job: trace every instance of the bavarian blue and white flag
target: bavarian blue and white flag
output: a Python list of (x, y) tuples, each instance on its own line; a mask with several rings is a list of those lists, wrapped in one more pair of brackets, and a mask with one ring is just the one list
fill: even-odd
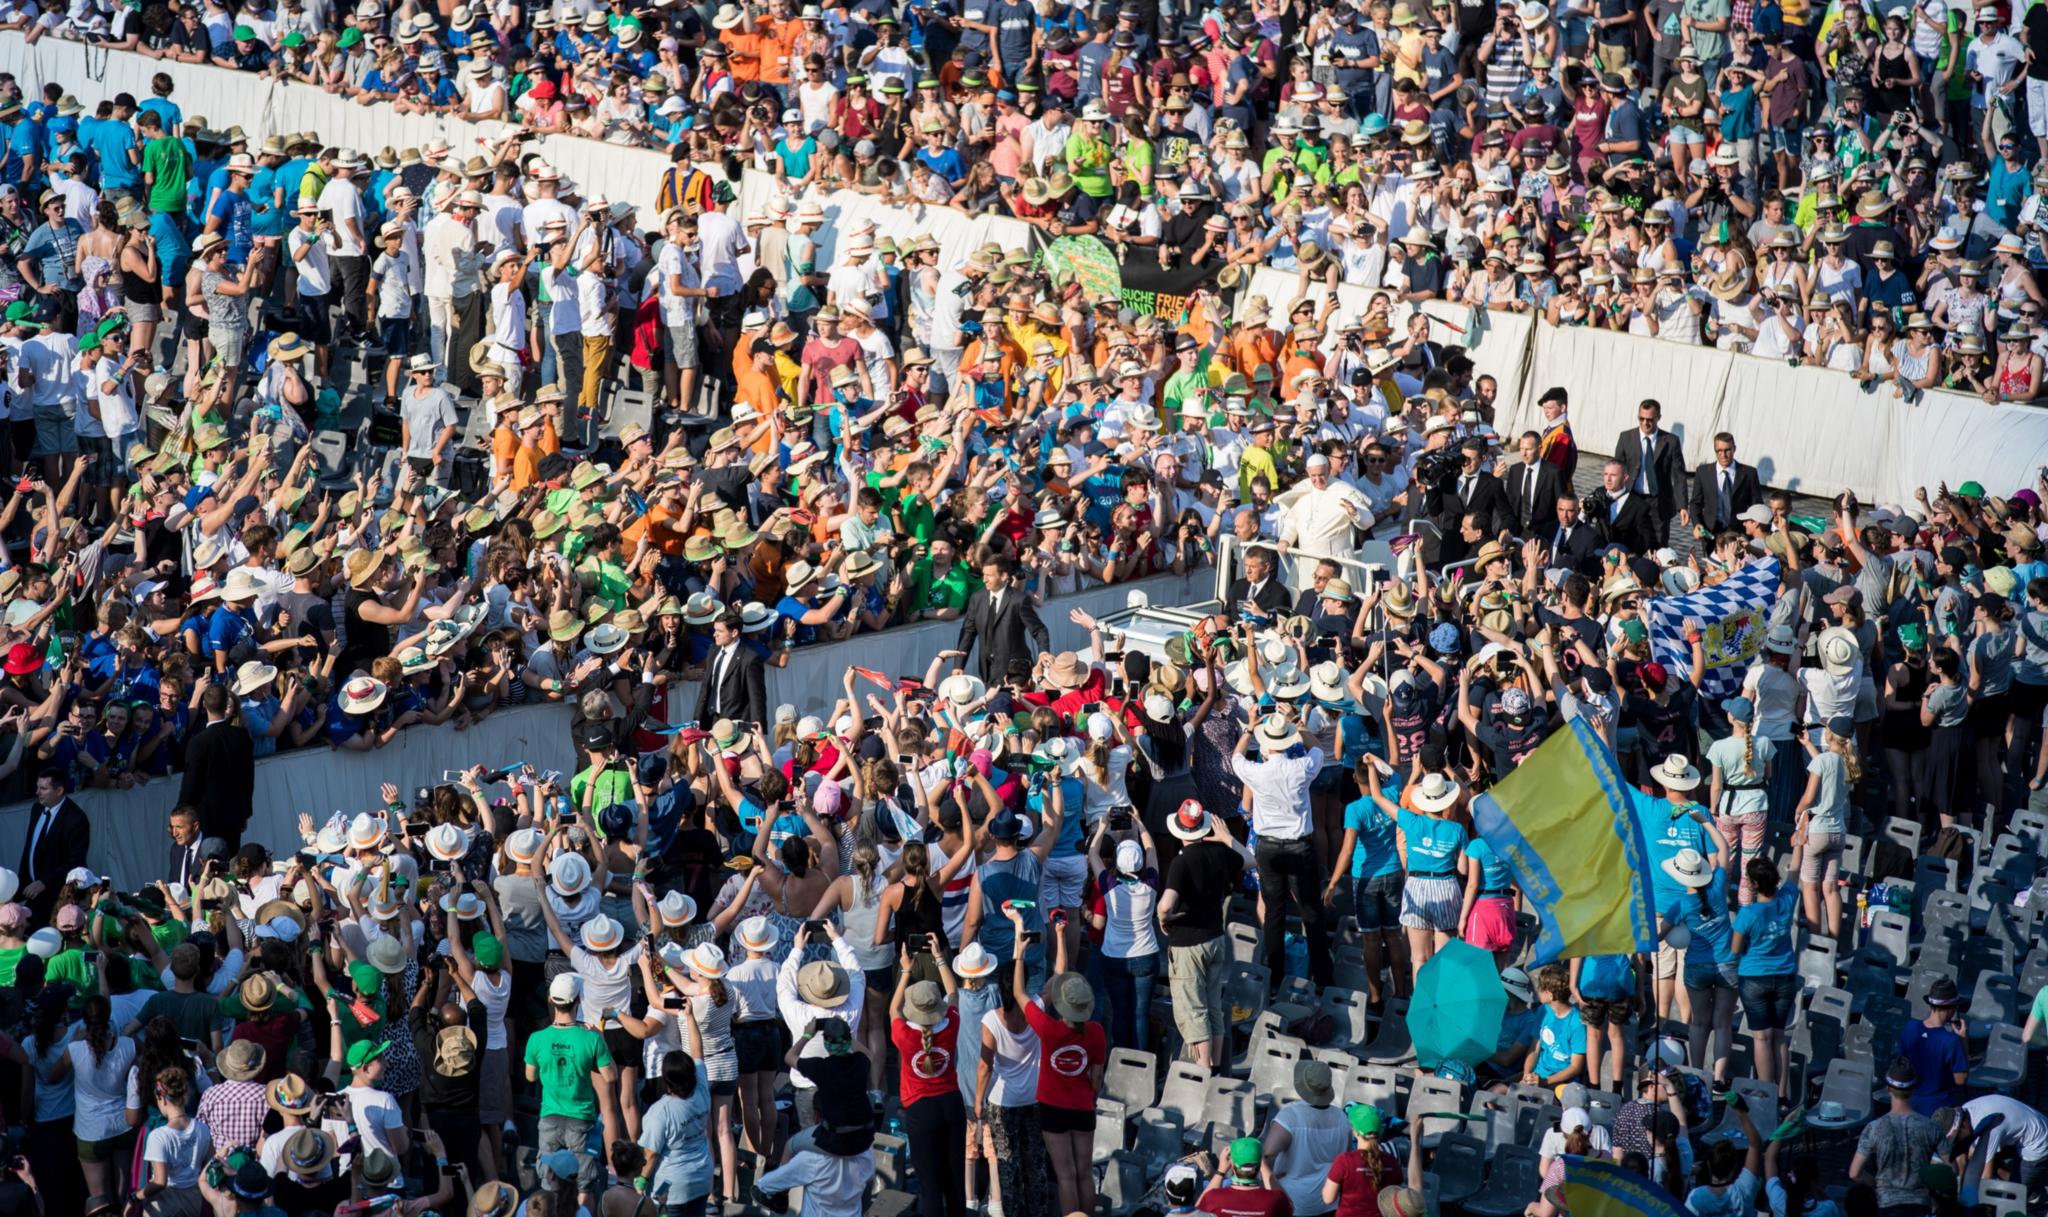
[[(1689, 680), (1705, 695), (1716, 701), (1739, 692), (1744, 674), (1761, 647), (1780, 590), (1781, 570), (1778, 559), (1768, 558), (1743, 568), (1722, 582), (1682, 596), (1653, 598), (1647, 601), (1647, 622), (1654, 658), (1676, 676)], [(1686, 622), (1696, 622), (1702, 630), (1705, 672), (1694, 673), (1691, 647), (1686, 638)]]

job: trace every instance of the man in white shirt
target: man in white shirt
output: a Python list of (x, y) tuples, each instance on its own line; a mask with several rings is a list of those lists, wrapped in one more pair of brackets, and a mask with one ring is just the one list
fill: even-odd
[(496, 167), (490, 192), (483, 197), (482, 220), (478, 228), (479, 244), (491, 253), (508, 248), (523, 253), (527, 247), (527, 238), (523, 225), (524, 209), (516, 195), (517, 167), (509, 162)]
[(521, 212), (520, 225), (526, 245), (533, 246), (540, 242), (544, 226), (551, 220), (559, 218), (572, 232), (578, 220), (575, 211), (559, 199), (560, 172), (553, 166), (545, 162), (537, 162), (530, 168), (534, 198), (527, 202)]
[(701, 358), (698, 342), (701, 300), (709, 295), (699, 273), (699, 226), (681, 209), (674, 209), (665, 217), (664, 230), (666, 238), (657, 254), (655, 268), (663, 326), (668, 338), (665, 383), (669, 403), (676, 408), (688, 410), (695, 401)]
[(128, 350), (128, 330), (114, 330), (101, 339), (88, 381), (90, 390), (86, 398), (87, 407), (76, 416), (83, 449), (97, 453), (97, 464), (93, 472), (95, 484), (110, 484), (116, 473), (125, 480), (129, 475), (127, 449), (139, 429), (139, 416), (135, 407), (133, 372), (139, 355)]
[(715, 208), (697, 211), (695, 201), (686, 204), (686, 211), (695, 211), (698, 237), (698, 269), (700, 282), (712, 293), (711, 318), (723, 333), (735, 333), (738, 316), (739, 293), (743, 285), (738, 260), (751, 248), (738, 221), (731, 215)]
[(1756, 336), (1750, 347), (1750, 354), (1763, 359), (1788, 359), (1797, 356), (1803, 348), (1803, 337), (1796, 321), (1801, 303), (1797, 287), (1789, 283), (1780, 286), (1769, 301), (1769, 308), (1757, 323)]
[(468, 367), (469, 352), (482, 333), (483, 310), (479, 270), (486, 260), (479, 252), (475, 228), (483, 200), (476, 191), (462, 191), (449, 212), (438, 215), (427, 224), (423, 239), (425, 259), (424, 288), (428, 303), (429, 348), (443, 381), (453, 376), (460, 383)]
[[(1286, 917), (1290, 901), (1298, 906), (1309, 935), (1311, 973), (1319, 986), (1329, 984), (1333, 971), (1329, 926), (1322, 914), (1321, 883), (1315, 858), (1311, 813), (1311, 785), (1326, 759), (1321, 748), (1306, 747), (1289, 714), (1270, 714), (1261, 720), (1253, 731), (1241, 734), (1231, 760), (1231, 768), (1251, 797), (1251, 823), (1259, 841), (1256, 852), (1265, 912), (1266, 963), (1275, 979), (1283, 974)], [(1259, 745), (1260, 759), (1250, 759), (1246, 753), (1253, 742)], [(1263, 675), (1269, 683), (1283, 674), (1271, 670)]]
[(366, 339), (365, 309), (369, 243), (363, 227), (363, 201), (355, 179), (368, 165), (358, 152), (347, 151), (335, 161), (333, 178), (323, 187), (318, 200), (319, 209), (328, 217), (327, 250), (334, 267), (343, 321), (336, 341), (346, 344), (362, 344)]

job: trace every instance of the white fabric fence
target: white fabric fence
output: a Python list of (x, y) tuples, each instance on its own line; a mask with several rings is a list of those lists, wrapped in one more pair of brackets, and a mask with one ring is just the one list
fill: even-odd
[[(449, 726), (409, 728), (384, 749), (364, 754), (317, 746), (268, 757), (255, 765), (254, 815), (245, 837), (281, 853), (296, 846), (298, 813), (309, 812), (321, 823), (337, 808), (351, 813), (379, 804), (378, 786), (391, 781), (409, 796), (416, 787), (442, 783), (444, 772), (481, 764), (494, 768), (527, 761), (539, 769), (569, 770), (574, 762), (569, 730), (571, 707), (558, 703), (501, 710), (465, 732)], [(875, 666), (894, 674), (921, 676), (929, 663), (958, 640), (958, 621), (924, 623), (842, 642), (794, 650), (788, 667), (767, 669), (769, 707), (790, 702), (802, 713), (827, 714), (841, 695), (849, 665)], [(129, 886), (170, 873), (175, 860), (165, 829), (180, 781), (175, 776), (129, 790), (83, 790), (74, 796), (92, 820), (91, 868)], [(1143, 592), (1153, 604), (1176, 605), (1213, 597), (1215, 572), (1209, 569), (1186, 577), (1165, 575), (1131, 583), (1096, 587), (1050, 601), (1040, 611), (1056, 649), (1079, 649), (1088, 636), (1069, 619), (1076, 606), (1100, 616), (1125, 607), (1133, 592)], [(15, 865), (31, 820), (27, 804), (0, 809), (0, 865)], [(694, 713), (699, 687), (693, 683), (675, 688), (669, 699), (671, 721), (684, 721)], [(861, 684), (856, 691), (863, 696), (878, 691)]]

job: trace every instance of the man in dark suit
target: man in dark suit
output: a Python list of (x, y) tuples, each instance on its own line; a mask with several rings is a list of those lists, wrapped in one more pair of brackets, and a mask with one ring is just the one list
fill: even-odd
[(29, 905), (35, 924), (48, 920), (69, 870), (86, 865), (90, 849), (91, 827), (85, 812), (69, 798), (69, 778), (63, 770), (54, 767), (43, 770), (37, 780), (34, 804), (17, 871), (21, 886), (20, 899)]
[(1615, 444), (1614, 459), (1620, 462), (1626, 473), (1630, 491), (1646, 501), (1655, 523), (1659, 540), (1651, 549), (1661, 546), (1671, 521), (1684, 501), (1684, 461), (1678, 437), (1661, 428), (1661, 405), (1655, 399), (1645, 399), (1637, 409), (1638, 427), (1620, 434)]
[(243, 833), (253, 812), (253, 740), (247, 728), (229, 718), (234, 701), (226, 684), (210, 684), (201, 695), (201, 708), (207, 717), (207, 724), (192, 735), (187, 745), (183, 778), (178, 803), (193, 807), (198, 813), (202, 835), (223, 841), (229, 854), (239, 849)]
[(1734, 436), (1724, 431), (1714, 436), (1714, 461), (1699, 465), (1693, 475), (1688, 513), (1681, 514), (1681, 524), (1705, 529), (1712, 533), (1740, 529), (1740, 512), (1764, 500), (1756, 468), (1737, 462)]
[(1277, 577), (1277, 555), (1268, 547), (1261, 545), (1247, 549), (1244, 558), (1244, 574), (1231, 583), (1224, 611), (1234, 613), (1247, 601), (1260, 613), (1269, 617), (1286, 613), (1294, 598), (1283, 581)]
[[(1459, 535), (1465, 516), (1476, 516), (1481, 536), (1494, 536), (1504, 527), (1509, 516), (1508, 503), (1500, 480), (1488, 468), (1488, 446), (1482, 438), (1468, 437), (1460, 443), (1461, 465), (1455, 478), (1443, 483), (1434, 505), (1439, 527), (1446, 539)], [(1459, 559), (1440, 554), (1445, 562)]]
[(1601, 532), (1583, 518), (1581, 501), (1574, 491), (1567, 490), (1556, 499), (1551, 518), (1538, 526), (1537, 534), (1542, 546), (1542, 566), (1546, 569), (1566, 569), (1591, 576), (1598, 568), (1597, 556), (1604, 543)]
[(1532, 537), (1556, 521), (1556, 501), (1566, 488), (1557, 467), (1540, 459), (1541, 436), (1536, 431), (1526, 431), (1518, 440), (1518, 460), (1502, 480), (1508, 524), (1517, 537)]
[(1620, 544), (1633, 553), (1647, 554), (1662, 546), (1666, 530), (1657, 520), (1652, 503), (1647, 497), (1634, 492), (1627, 470), (1619, 460), (1609, 460), (1602, 470), (1602, 486), (1587, 497), (1585, 504), (1587, 518), (1599, 533), (1603, 545)]
[(1015, 583), (1015, 560), (1005, 555), (992, 556), (982, 567), (983, 589), (972, 594), (964, 612), (957, 646), (964, 660), (973, 654), (977, 639), (981, 645), (979, 671), (983, 682), (992, 686), (1002, 679), (1014, 659), (1033, 662), (1033, 643), (1039, 653), (1049, 649), (1049, 633), (1030, 602), (1030, 597)]
[(760, 655), (742, 642), (742, 618), (739, 612), (728, 610), (713, 623), (714, 648), (708, 660), (707, 677), (702, 687), (695, 718), (706, 729), (718, 719), (730, 719), (749, 724), (765, 724), (767, 720), (764, 665)]

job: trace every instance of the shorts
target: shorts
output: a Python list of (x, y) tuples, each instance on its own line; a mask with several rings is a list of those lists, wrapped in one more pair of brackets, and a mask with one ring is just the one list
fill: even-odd
[(159, 303), (124, 300), (124, 307), (129, 320), (134, 323), (151, 323), (160, 321), (162, 317), (162, 310)]
[(666, 326), (668, 356), (677, 368), (685, 370), (699, 368), (700, 358), (697, 328), (693, 325), (688, 326)]
[(509, 1104), (510, 1077), (509, 1073), (508, 1048), (484, 1049), (481, 1055), (481, 1068), (479, 1074), (479, 1121), (486, 1126), (498, 1126), (511, 1115)]
[(1410, 876), (1404, 885), (1399, 923), (1403, 928), (1450, 933), (1455, 932), (1462, 905), (1462, 894), (1458, 881), (1450, 877), (1420, 877)]
[(408, 456), (404, 459), (412, 472), (417, 483), (424, 483), (431, 479), (435, 466), (432, 458), (425, 458)]
[(1077, 908), (1081, 905), (1083, 890), (1087, 876), (1086, 857), (1079, 855), (1047, 858), (1043, 864), (1040, 885), (1040, 904), (1046, 908)]
[(317, 347), (328, 345), (333, 340), (330, 317), (330, 299), (328, 295), (309, 296), (301, 294), (293, 318), (294, 327), (302, 340)]
[(78, 441), (81, 452), (94, 457), (94, 463), (87, 472), (85, 480), (90, 485), (98, 487), (109, 487), (113, 484), (117, 475), (126, 478), (126, 443), (122, 444), (117, 454), (115, 441), (103, 436), (95, 437), (81, 436)]
[(1609, 1026), (1624, 1026), (1634, 1017), (1635, 1003), (1634, 998), (1608, 999), (1587, 998), (1581, 1004), (1580, 1009), (1583, 1021), (1589, 1029), (1600, 1029)]
[(589, 1136), (596, 1122), (555, 1115), (539, 1116), (537, 1144), (538, 1152), (545, 1154), (557, 1149), (566, 1149), (574, 1153), (578, 1161), (577, 1184), (579, 1191), (596, 1194), (602, 1191), (607, 1180), (608, 1171), (603, 1157), (588, 1152)]
[(1815, 831), (1808, 828), (1800, 868), (1800, 881), (1805, 884), (1819, 883), (1824, 886), (1835, 883), (1839, 875), (1844, 839), (1842, 834)]
[(1221, 935), (1196, 946), (1172, 946), (1168, 948), (1169, 991), (1176, 1028), (1184, 1040), (1190, 1043), (1222, 1037), (1231, 1023), (1224, 1003), (1226, 943)]
[(628, 1068), (637, 1068), (642, 1058), (643, 1042), (623, 1027), (607, 1028), (602, 1033), (609, 1053), (622, 1071)]
[(731, 1097), (738, 1093), (738, 1083), (737, 1079), (710, 1081), (710, 1094), (715, 1097)]
[(1400, 896), (1405, 881), (1401, 872), (1395, 871), (1370, 878), (1359, 878), (1353, 880), (1354, 915), (1361, 933), (1379, 933), (1399, 929)]
[(192, 308), (186, 308), (180, 312), (177, 326), (179, 339), (186, 341), (202, 341), (207, 337), (208, 329), (207, 319), (198, 315)]
[(1472, 945), (1488, 951), (1505, 950), (1514, 943), (1517, 931), (1515, 901), (1507, 895), (1482, 896), (1475, 902), (1465, 928), (1464, 939)]
[(1680, 145), (1703, 146), (1706, 142), (1704, 133), (1698, 130), (1680, 126), (1672, 126), (1665, 137), (1670, 145)]
[(76, 430), (74, 409), (61, 404), (36, 406), (34, 413), (34, 443), (32, 456), (73, 455), (79, 452), (79, 437)]
[(1042, 1131), (1048, 1134), (1093, 1133), (1096, 1123), (1096, 1112), (1092, 1109), (1084, 1111), (1054, 1106), (1041, 1102), (1036, 1105)]
[(732, 1029), (735, 1046), (738, 1071), (742, 1074), (778, 1071), (782, 1066), (782, 1024), (779, 1020), (762, 1019), (735, 1023)]
[(864, 969), (867, 991), (871, 993), (888, 993), (893, 992), (896, 976), (896, 964), (892, 963), (883, 967), (871, 969)]
[(2016, 680), (2010, 686), (2007, 693), (2009, 712), (2015, 717), (2030, 721), (2039, 721), (2043, 716), (2044, 709), (2048, 709), (2048, 684), (2032, 684)]
[(121, 1162), (128, 1157), (127, 1147), (132, 1141), (133, 1132), (124, 1132), (113, 1137), (95, 1141), (78, 1138), (76, 1142), (78, 1159), (81, 1163), (96, 1164), (109, 1164)]
[(1652, 965), (1654, 980), (1669, 980), (1678, 977), (1681, 969), (1683, 951), (1661, 942), (1653, 956)]
[(1798, 975), (1780, 975), (1739, 977), (1739, 991), (1750, 1030), (1781, 1030), (1788, 1027), (1803, 987)]
[(2037, 139), (2048, 139), (2048, 80), (2037, 80), (2028, 75), (2025, 82), (2025, 92), (2029, 117), (2028, 124), (2030, 133)]
[(380, 343), (386, 352), (394, 356), (403, 355), (411, 350), (413, 318), (409, 317), (379, 317), (378, 322)]
[(246, 328), (226, 327), (209, 324), (207, 332), (207, 337), (222, 365), (228, 367), (240, 367), (243, 363), (247, 334)]
[(1733, 960), (1723, 963), (1697, 967), (1688, 963), (1684, 970), (1684, 984), (1689, 990), (1702, 991), (1725, 990), (1731, 992), (1737, 991), (1739, 979), (1736, 964)]
[(1796, 155), (1798, 151), (1798, 133), (1796, 128), (1791, 126), (1766, 127), (1761, 131), (1762, 151), (1773, 155), (1781, 153), (1789, 155)]

